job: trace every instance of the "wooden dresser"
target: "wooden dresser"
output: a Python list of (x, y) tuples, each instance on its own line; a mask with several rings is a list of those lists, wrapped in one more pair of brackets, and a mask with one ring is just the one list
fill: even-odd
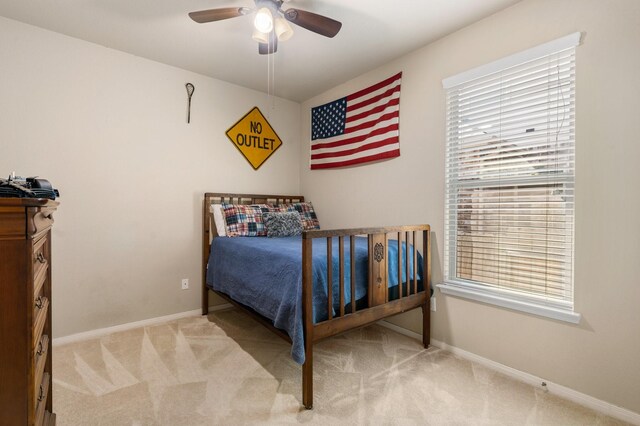
[(59, 203), (46, 199), (0, 198), (0, 426), (39, 425), (55, 425), (55, 414), (52, 414), (51, 309), (51, 229), (53, 222), (53, 214)]

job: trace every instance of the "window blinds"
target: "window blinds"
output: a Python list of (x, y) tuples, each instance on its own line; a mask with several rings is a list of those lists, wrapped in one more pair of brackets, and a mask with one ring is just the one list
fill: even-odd
[(543, 54), (538, 47), (533, 59), (521, 55), (509, 58), (493, 67), (501, 69), (478, 76), (445, 80), (447, 91), (447, 121), (445, 231), (445, 280), (449, 283), (483, 291), (491, 291), (506, 297), (518, 298), (561, 309), (573, 310), (574, 155), (575, 151), (575, 42), (568, 47), (551, 42)]

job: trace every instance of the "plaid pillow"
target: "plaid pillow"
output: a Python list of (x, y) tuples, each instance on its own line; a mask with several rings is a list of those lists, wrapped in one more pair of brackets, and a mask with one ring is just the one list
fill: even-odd
[(294, 211), (299, 213), (303, 226), (304, 230), (320, 229), (319, 221), (311, 203), (312, 202), (299, 202), (285, 205), (286, 211), (294, 212)]
[(271, 206), (264, 204), (249, 205), (227, 204), (222, 204), (223, 212), (225, 219), (227, 232), (227, 236), (231, 237), (244, 236), (266, 236), (267, 232), (263, 220), (262, 213), (270, 211)]

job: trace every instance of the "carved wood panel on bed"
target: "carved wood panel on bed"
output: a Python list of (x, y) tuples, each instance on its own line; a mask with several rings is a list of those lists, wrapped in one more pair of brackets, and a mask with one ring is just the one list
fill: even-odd
[[(429, 299), (431, 287), (431, 270), (430, 225), (425, 225), (303, 231), (301, 240), (302, 262), (302, 310), (305, 360), (302, 369), (303, 405), (307, 408), (313, 408), (313, 344), (322, 339), (375, 322), (386, 317), (417, 308), (422, 308), (423, 318), (423, 345), (428, 348), (430, 340), (430, 322)], [(214, 193), (205, 193), (203, 205), (203, 270), (202, 311), (205, 316), (208, 312), (210, 287), (206, 284), (207, 266), (209, 259), (211, 242), (217, 235), (211, 211), (211, 204), (284, 204), (304, 201), (304, 197), (296, 196)], [(327, 318), (314, 323), (313, 310), (313, 241), (317, 239), (325, 241), (327, 283), (334, 282), (333, 272), (334, 244), (337, 239), (338, 278), (337, 298), (332, 285), (326, 285)], [(359, 303), (356, 299), (356, 278), (355, 261), (345, 262), (345, 249), (349, 259), (354, 259), (355, 238), (365, 236), (368, 240), (368, 269), (366, 303)], [(292, 341), (286, 331), (274, 327), (272, 321), (223, 293), (216, 291), (221, 297), (244, 310), (285, 340)], [(389, 276), (396, 273), (397, 286), (392, 294), (389, 284)], [(390, 249), (397, 249), (397, 259), (389, 258)], [(345, 279), (345, 263), (349, 266), (349, 280)], [(388, 266), (397, 260), (396, 271)], [(418, 277), (418, 266), (422, 267), (422, 277)], [(420, 265), (418, 252), (420, 246), (422, 254)], [(410, 270), (410, 265), (414, 265), (415, 273)], [(332, 303), (338, 299), (337, 309)], [(350, 290), (347, 298), (345, 288)], [(407, 282), (403, 282), (403, 272)]]

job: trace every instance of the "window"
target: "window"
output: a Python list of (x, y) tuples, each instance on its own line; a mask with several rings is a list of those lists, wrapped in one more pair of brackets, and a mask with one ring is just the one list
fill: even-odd
[(443, 83), (447, 93), (445, 236), (445, 283), (439, 286), (442, 292), (577, 323), (580, 317), (573, 309), (574, 184), (575, 120), (575, 47), (580, 41), (580, 32), (447, 79)]

